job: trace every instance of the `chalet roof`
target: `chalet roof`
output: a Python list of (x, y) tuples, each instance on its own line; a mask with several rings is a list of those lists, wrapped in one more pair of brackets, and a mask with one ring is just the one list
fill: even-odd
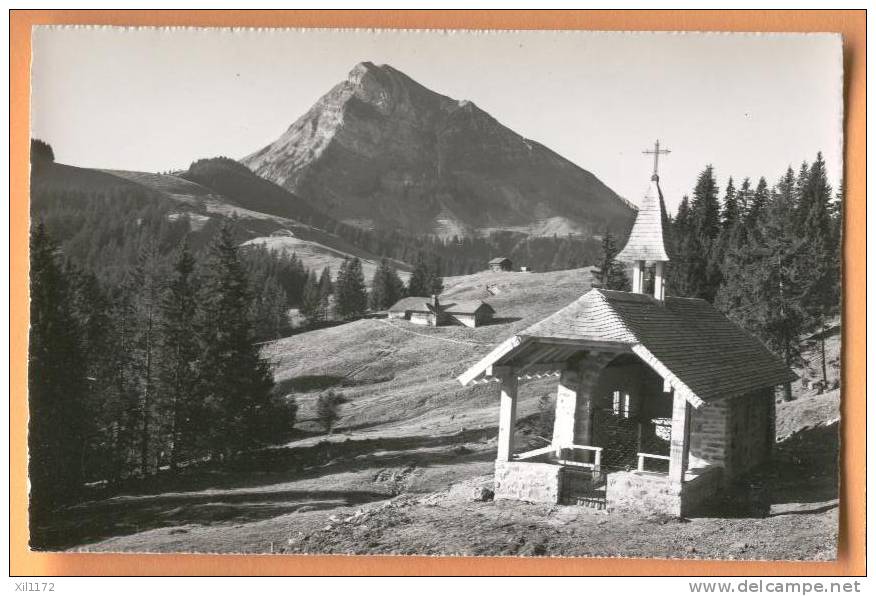
[(600, 289), (593, 289), (571, 304), (506, 341), (458, 378), (464, 384), (488, 376), (492, 366), (511, 365), (524, 373), (527, 366), (537, 369), (560, 364), (563, 360), (580, 351), (594, 348), (635, 353), (696, 407), (708, 402), (782, 384), (796, 378), (791, 370), (759, 341), (732, 322), (704, 300), (670, 297), (660, 301), (648, 295)]
[(399, 300), (388, 309), (391, 312), (407, 311), (420, 312), (431, 312), (430, 306), (434, 300), (430, 297), (407, 297)]
[(639, 209), (632, 229), (626, 245), (616, 256), (617, 260), (629, 262), (641, 260), (648, 261), (670, 261), (665, 242), (665, 233), (667, 221), (663, 197), (657, 179), (652, 179)]
[(450, 302), (446, 304), (440, 304), (440, 308), (450, 314), (474, 314), (479, 311), (486, 309), (490, 312), (494, 313), (495, 311), (490, 305), (480, 300), (470, 300), (466, 301)]
[(490, 260), (488, 264), (501, 264), (505, 262), (511, 262), (510, 258), (504, 257), (497, 257)]
[[(450, 314), (473, 314), (485, 308), (491, 312), (495, 312), (493, 308), (488, 304), (480, 300), (453, 301), (442, 302), (439, 296), (439, 307), (441, 311)], [(429, 297), (408, 297), (399, 300), (387, 310), (394, 312), (420, 312), (427, 313), (432, 312), (433, 299)]]

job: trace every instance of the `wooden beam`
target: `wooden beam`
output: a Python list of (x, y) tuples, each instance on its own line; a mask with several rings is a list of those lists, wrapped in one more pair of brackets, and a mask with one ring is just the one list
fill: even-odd
[(504, 368), (500, 371), (500, 407), (497, 461), (511, 461), (514, 448), (514, 428), (516, 423), (517, 375), (510, 368)]
[(570, 346), (578, 347), (583, 351), (590, 351), (594, 350), (615, 353), (623, 353), (630, 352), (632, 348), (632, 344), (626, 342), (614, 341), (594, 340), (582, 338), (563, 338), (553, 337), (521, 336), (536, 341), (540, 344)]
[(529, 375), (534, 376), (561, 371), (566, 367), (566, 361), (555, 362), (548, 362), (530, 365), (525, 369), (518, 369), (518, 376), (524, 376)]
[(514, 352), (518, 351), (531, 341), (529, 338), (521, 336), (513, 336), (503, 342), (473, 366), (471, 367), (456, 379), (464, 386), (467, 385), (481, 375), (490, 367), (501, 359)]
[(688, 466), (690, 439), (690, 419), (691, 407), (688, 401), (678, 393), (675, 393), (673, 399), (673, 410), (670, 445), (669, 470), (670, 483), (680, 491)]

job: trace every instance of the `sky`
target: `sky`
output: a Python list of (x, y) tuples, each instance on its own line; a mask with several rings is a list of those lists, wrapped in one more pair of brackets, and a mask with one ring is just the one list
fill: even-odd
[(699, 172), (712, 163), (722, 188), (731, 174), (738, 185), (742, 178), (765, 176), (772, 185), (784, 171), (823, 152), (833, 187), (840, 183), (842, 163), (842, 60), (840, 36), (829, 34), (729, 34), (508, 31), (504, 32), (331, 30), (142, 29), (95, 27), (43, 27), (34, 32), (32, 75), (32, 136), (51, 142), (58, 162), (87, 167), (156, 171), (184, 168), (196, 159), (221, 155), (240, 158), (271, 142), (362, 60), (391, 65), (437, 93), (472, 101), (517, 133), (541, 143), (589, 171), (622, 196), (637, 204), (647, 188), (652, 168), (652, 157), (641, 154), (658, 140), (672, 152), (660, 159), (660, 181), (669, 208), (673, 213), (682, 196), (691, 192)]

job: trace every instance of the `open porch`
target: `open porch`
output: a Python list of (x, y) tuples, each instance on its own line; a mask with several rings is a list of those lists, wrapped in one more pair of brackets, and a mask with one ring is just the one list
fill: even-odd
[[(715, 493), (721, 480), (721, 468), (698, 457), (691, 459), (691, 420), (697, 399), (672, 385), (674, 379), (637, 346), (620, 342), (518, 336), (501, 345), (483, 360), (484, 368), (474, 367), (459, 380), (465, 383), (495, 383), (499, 385), (500, 407), (497, 461), (495, 467), (495, 497), (536, 502), (582, 504), (611, 511), (634, 511), (682, 516)], [(547, 375), (558, 378), (553, 430), (548, 445), (523, 451), (514, 443), (518, 382)]]

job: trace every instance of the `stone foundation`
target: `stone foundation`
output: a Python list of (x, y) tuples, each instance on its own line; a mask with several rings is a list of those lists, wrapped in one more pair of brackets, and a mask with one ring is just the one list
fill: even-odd
[(536, 503), (560, 503), (562, 466), (545, 463), (496, 461), (495, 468), (495, 483), (494, 490), (496, 499), (511, 499)]
[(679, 487), (671, 484), (667, 475), (658, 473), (637, 471), (611, 473), (606, 476), (606, 507), (609, 512), (629, 512), (651, 514), (665, 514), (681, 517), (697, 509), (717, 492), (721, 481), (721, 468), (712, 467), (693, 472), (689, 471), (685, 482), (679, 492)]

